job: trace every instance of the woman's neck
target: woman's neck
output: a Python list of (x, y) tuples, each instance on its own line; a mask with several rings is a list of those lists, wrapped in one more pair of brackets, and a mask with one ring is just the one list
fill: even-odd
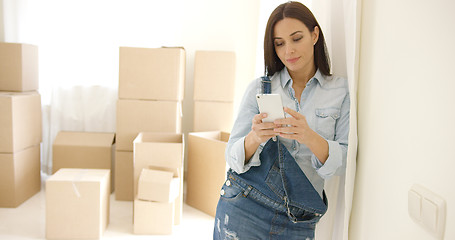
[(316, 67), (313, 65), (311, 68), (303, 69), (300, 71), (292, 71), (294, 72), (289, 71), (289, 73), (294, 83), (298, 84), (299, 85), (306, 85), (307, 82), (315, 75), (316, 71)]

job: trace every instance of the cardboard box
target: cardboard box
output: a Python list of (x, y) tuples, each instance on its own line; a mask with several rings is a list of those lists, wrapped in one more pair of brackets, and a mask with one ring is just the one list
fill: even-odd
[(217, 131), (213, 131), (211, 132), (195, 132), (189, 133), (188, 140), (188, 151), (187, 174), (186, 172), (187, 182), (186, 203), (191, 206), (204, 212), (212, 216), (215, 216), (216, 208), (219, 198), (220, 190), (226, 178), (226, 171), (229, 169), (224, 157), (226, 145), (229, 138), (229, 133)]
[(174, 177), (174, 173), (167, 171), (156, 170), (150, 169), (143, 169), (139, 177), (138, 186), (138, 200), (161, 202), (174, 202), (179, 195), (180, 179), (179, 177)]
[(193, 130), (194, 132), (209, 131), (230, 131), (232, 127), (233, 123), (233, 102), (218, 102), (198, 101), (194, 101), (194, 117)]
[(38, 72), (38, 46), (28, 44), (12, 43), (0, 42), (0, 91), (13, 91), (17, 92), (28, 91), (35, 91), (39, 89)]
[(115, 199), (123, 201), (134, 201), (133, 184), (133, 151), (115, 151), (115, 170), (116, 168), (115, 175)]
[(0, 152), (5, 153), (13, 153), (19, 151), (28, 147), (38, 145), (42, 140), (42, 125), (41, 102), (41, 96), (36, 92), (12, 93), (14, 92), (0, 92)]
[(236, 64), (234, 52), (222, 51), (196, 51), (195, 55), (194, 70), (194, 100), (199, 101), (219, 101), (232, 102), (234, 98), (234, 87), (236, 72), (235, 73)]
[(16, 207), (40, 191), (41, 187), (40, 168), (40, 145), (36, 145), (13, 153), (0, 153), (0, 207)]
[(185, 62), (185, 50), (182, 48), (142, 48), (120, 47), (119, 60), (119, 99), (132, 99), (165, 100), (182, 101), (184, 96)]
[(101, 238), (109, 222), (109, 216), (110, 184), (109, 180), (110, 170), (102, 169), (66, 169), (62, 168), (46, 180), (46, 239), (96, 239)]
[(183, 134), (171, 133), (140, 132), (134, 141), (134, 193), (137, 194), (137, 187), (140, 174), (144, 168), (148, 169), (151, 167), (158, 167), (172, 169), (181, 169), (183, 166), (183, 157), (184, 149)]
[(175, 207), (173, 202), (169, 203), (161, 202), (143, 201), (135, 198), (134, 205), (134, 217), (133, 232), (136, 234), (172, 234), (172, 231), (174, 223), (174, 211)]
[(62, 131), (57, 134), (53, 144), (53, 174), (62, 168), (77, 168), (100, 169), (111, 169), (112, 177), (110, 181), (111, 187), (111, 193), (114, 189), (114, 166), (113, 162), (114, 158), (114, 149), (115, 133), (87, 132), (72, 132)]
[(158, 101), (136, 100), (118, 100), (117, 105), (117, 115), (116, 146), (117, 150), (128, 151), (133, 151), (133, 141), (139, 132), (170, 132), (181, 133), (182, 110), (181, 107), (181, 102), (173, 101)]
[(175, 224), (180, 224), (182, 214), (183, 200), (183, 165), (184, 143), (183, 134), (169, 133), (163, 133), (143, 132), (138, 134), (134, 142), (134, 195), (137, 196), (137, 187), (139, 176), (143, 168), (168, 169), (176, 169), (173, 173), (177, 172), (180, 178), (179, 195), (176, 200), (175, 205)]

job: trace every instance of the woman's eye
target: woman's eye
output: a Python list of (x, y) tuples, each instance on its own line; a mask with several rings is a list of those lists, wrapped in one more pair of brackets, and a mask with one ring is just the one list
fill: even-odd
[(302, 39), (304, 37), (298, 37), (293, 40), (296, 42)]
[(283, 45), (283, 43), (281, 42), (275, 42), (275, 46), (278, 47)]

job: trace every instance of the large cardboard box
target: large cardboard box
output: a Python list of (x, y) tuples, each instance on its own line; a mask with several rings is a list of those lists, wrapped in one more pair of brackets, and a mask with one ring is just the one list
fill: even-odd
[(174, 176), (178, 175), (180, 179), (179, 195), (175, 201), (175, 216), (174, 221), (175, 225), (180, 224), (182, 214), (183, 200), (183, 170), (184, 140), (183, 134), (172, 133), (140, 132), (134, 141), (134, 195), (137, 196), (137, 188), (139, 175), (144, 168), (152, 168), (164, 170), (170, 170), (174, 172)]
[(135, 199), (134, 204), (134, 217), (133, 232), (136, 234), (172, 234), (173, 227), (174, 223), (174, 209), (175, 211), (174, 203), (145, 201)]
[(66, 169), (62, 168), (46, 180), (46, 239), (97, 239), (101, 238), (109, 222), (109, 208), (110, 184), (109, 180), (110, 170), (102, 169)]
[(210, 132), (195, 132), (189, 133), (188, 140), (188, 150), (187, 173), (186, 172), (187, 182), (186, 203), (191, 206), (204, 212), (212, 216), (215, 216), (216, 208), (219, 198), (220, 190), (226, 178), (226, 171), (229, 169), (224, 157), (226, 145), (229, 138), (229, 133), (217, 131), (212, 131)]
[(208, 131), (230, 131), (232, 127), (233, 123), (233, 102), (221, 102), (199, 101), (194, 101), (194, 116), (193, 131), (197, 132)]
[(194, 100), (199, 101), (219, 101), (232, 102), (234, 98), (234, 86), (236, 73), (235, 68), (236, 63), (235, 58), (235, 53), (226, 51), (196, 51), (195, 55), (194, 78)]
[(134, 201), (133, 184), (133, 151), (116, 151), (115, 156), (115, 196), (116, 200), (127, 201)]
[(34, 146), (38, 144), (42, 141), (42, 130), (41, 97), (37, 92), (26, 92), (22, 93), (4, 92), (0, 92), (0, 152), (5, 153), (13, 153), (31, 146)]
[(0, 153), (0, 207), (16, 207), (40, 191), (41, 186), (40, 171), (40, 145), (36, 145), (13, 153)]
[(12, 43), (0, 42), (0, 91), (13, 91), (17, 92), (38, 90), (39, 83), (38, 78), (38, 47), (34, 45), (17, 43)]
[(142, 48), (120, 47), (119, 60), (119, 99), (138, 99), (161, 100), (167, 100), (182, 101), (184, 94), (185, 62), (185, 50), (182, 48)]
[(117, 116), (116, 145), (116, 149), (124, 151), (133, 151), (133, 141), (139, 132), (170, 132), (181, 133), (182, 110), (180, 101), (159, 101), (137, 100), (124, 100), (120, 99), (117, 103)]
[(110, 181), (111, 187), (111, 193), (114, 189), (114, 166), (113, 162), (114, 158), (114, 149), (115, 133), (87, 132), (74, 132), (62, 131), (57, 134), (53, 144), (53, 174), (62, 168), (78, 168), (101, 169), (110, 169), (112, 177)]
[(177, 197), (178, 197), (180, 188), (180, 177), (174, 177), (174, 173), (168, 171), (164, 171), (151, 169), (142, 169), (139, 179), (138, 184), (138, 194), (137, 199), (146, 201), (165, 202), (174, 202)]

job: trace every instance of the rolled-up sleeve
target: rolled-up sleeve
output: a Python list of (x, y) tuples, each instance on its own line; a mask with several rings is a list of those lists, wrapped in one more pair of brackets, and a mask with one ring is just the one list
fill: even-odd
[(341, 109), (341, 113), (340, 117), (335, 125), (335, 136), (333, 141), (327, 140), (329, 148), (329, 155), (327, 159), (323, 165), (318, 158), (313, 154), (311, 160), (313, 166), (317, 172), (322, 178), (327, 179), (334, 175), (341, 175), (345, 174), (348, 143), (349, 128), (350, 108), (350, 96), (348, 92), (345, 97), (342, 104)]
[(246, 172), (253, 166), (259, 166), (260, 164), (259, 155), (262, 150), (262, 145), (258, 148), (246, 165), (245, 162), (245, 145), (244, 147), (245, 136), (250, 132), (252, 124), (252, 120), (255, 115), (260, 113), (258, 107), (255, 97), (257, 93), (258, 89), (259, 80), (257, 79), (250, 83), (244, 95), (235, 121), (231, 133), (229, 140), (226, 147), (225, 158), (230, 168), (240, 174)]

